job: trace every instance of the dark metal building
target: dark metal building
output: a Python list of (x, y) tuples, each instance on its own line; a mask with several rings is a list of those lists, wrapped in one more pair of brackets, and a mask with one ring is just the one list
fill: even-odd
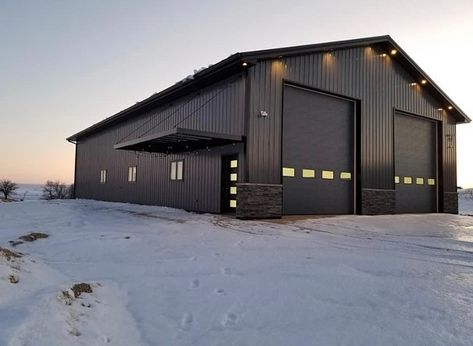
[(68, 138), (76, 147), (75, 185), (77, 198), (84, 198), (160, 205), (207, 212), (234, 212), (241, 218), (276, 217), (286, 214), (372, 214), (418, 212), (457, 212), (455, 125), (471, 121), (389, 36), (377, 37), (277, 49), (238, 53)]

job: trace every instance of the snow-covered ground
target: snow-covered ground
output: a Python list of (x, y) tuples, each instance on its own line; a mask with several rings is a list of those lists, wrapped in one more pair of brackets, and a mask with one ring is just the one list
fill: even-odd
[[(0, 345), (349, 345), (472, 345), (473, 336), (473, 217), (441, 214), (381, 216), (346, 216), (272, 222), (242, 221), (214, 215), (187, 213), (176, 209), (79, 200), (60, 201), (30, 201), (0, 204), (0, 247), (22, 252), (24, 257), (9, 260), (0, 258)], [(61, 292), (80, 282), (91, 283), (93, 291), (68, 302)], [(8, 242), (30, 232), (45, 232), (50, 237), (11, 247)], [(10, 283), (8, 275), (14, 275), (20, 280), (17, 284)]]
[(469, 215), (473, 216), (473, 189), (471, 188), (469, 189), (464, 189), (459, 191), (459, 214), (465, 215)]

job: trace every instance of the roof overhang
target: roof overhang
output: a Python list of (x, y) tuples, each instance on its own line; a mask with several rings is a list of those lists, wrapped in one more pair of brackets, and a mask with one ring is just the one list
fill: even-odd
[(174, 128), (169, 130), (115, 144), (114, 149), (119, 150), (142, 151), (149, 152), (164, 153), (168, 154), (194, 151), (219, 146), (242, 142), (243, 136), (225, 134), (182, 128)]
[(67, 140), (74, 143), (80, 138), (127, 119), (133, 115), (138, 114), (199, 91), (205, 87), (236, 74), (242, 73), (247, 69), (255, 65), (258, 61), (307, 54), (313, 52), (321, 52), (365, 46), (382, 46), (388, 51), (392, 49), (397, 49), (396, 60), (416, 78), (428, 80), (428, 85), (424, 86), (446, 107), (452, 107), (449, 111), (455, 118), (458, 123), (467, 123), (471, 120), (449, 97), (407, 54), (389, 35), (357, 39), (289, 47), (236, 53), (202, 71), (195, 74), (192, 79), (182, 81), (138, 103), (67, 138)]
[(243, 65), (243, 61), (240, 53), (236, 53), (225, 59), (193, 75), (193, 79), (183, 80), (123, 110), (65, 139), (73, 144), (80, 138), (101, 130), (106, 127), (114, 125), (121, 121), (128, 119), (130, 117), (173, 102), (177, 99), (191, 95), (194, 93), (200, 93), (202, 89), (206, 87), (230, 77), (240, 74), (253, 64), (249, 63)]
[(258, 61), (272, 59), (281, 59), (287, 57), (319, 52), (330, 52), (342, 49), (354, 48), (363, 46), (370, 47), (377, 47), (386, 52), (389, 52), (394, 49), (397, 51), (396, 55), (391, 57), (395, 60), (414, 77), (414, 81), (426, 80), (428, 82), (421, 87), (426, 90), (440, 102), (442, 109), (446, 111), (454, 117), (457, 123), (468, 123), (472, 121), (466, 114), (420, 67), (389, 35), (380, 36), (331, 42), (307, 45), (252, 51), (240, 53), (242, 60), (252, 64), (252, 65)]

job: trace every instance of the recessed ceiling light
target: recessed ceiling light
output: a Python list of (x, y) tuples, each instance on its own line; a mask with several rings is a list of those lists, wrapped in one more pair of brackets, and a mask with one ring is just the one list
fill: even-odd
[(383, 57), (386, 57), (387, 55), (388, 54), (384, 53), (380, 55)]
[(415, 82), (413, 82), (408, 84), (411, 86), (415, 86), (418, 84)]
[(436, 110), (440, 111), (443, 111), (443, 108), (439, 108)]
[(448, 106), (448, 109), (451, 110), (454, 108), (452, 106)]
[(423, 85), (427, 84), (427, 80), (423, 79), (422, 81), (421, 79), (421, 84), (425, 84)]
[(243, 62), (242, 65), (242, 66), (246, 67), (248, 65), (247, 62)]
[(392, 54), (390, 55), (394, 55), (397, 54), (397, 50), (396, 49), (392, 49), (390, 53)]

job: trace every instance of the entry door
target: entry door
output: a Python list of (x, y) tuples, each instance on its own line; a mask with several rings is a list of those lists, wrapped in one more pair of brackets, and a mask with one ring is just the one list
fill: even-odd
[(231, 155), (222, 157), (222, 175), (221, 179), (222, 183), (221, 193), (222, 191), (221, 204), (221, 208), (222, 212), (235, 212), (236, 208), (236, 199), (237, 189), (236, 185), (238, 180), (238, 155)]
[(403, 114), (401, 113), (396, 113), (394, 122), (395, 140), (395, 175), (396, 209), (396, 213), (416, 213), (437, 212), (437, 122), (432, 120)]
[(286, 85), (284, 89), (283, 124), (282, 177), (283, 187), (283, 214), (354, 214), (354, 152), (355, 148), (354, 121), (355, 111), (354, 102), (305, 89)]

